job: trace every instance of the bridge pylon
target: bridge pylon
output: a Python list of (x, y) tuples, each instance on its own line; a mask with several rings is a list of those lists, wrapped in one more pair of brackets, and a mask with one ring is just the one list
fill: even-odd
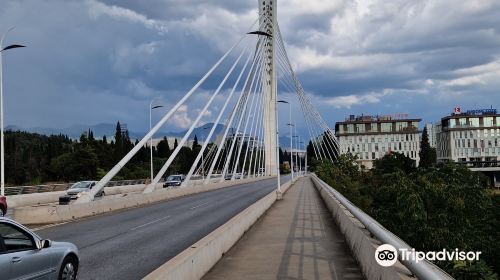
[(277, 118), (277, 94), (276, 65), (275, 61), (276, 53), (275, 46), (276, 40), (274, 35), (276, 34), (275, 29), (277, 6), (277, 0), (258, 0), (259, 8), (259, 25), (261, 30), (272, 36), (265, 36), (264, 53), (264, 70), (262, 82), (264, 98), (264, 135), (265, 157), (265, 167), (266, 175), (271, 175), (273, 176), (278, 174), (278, 141)]

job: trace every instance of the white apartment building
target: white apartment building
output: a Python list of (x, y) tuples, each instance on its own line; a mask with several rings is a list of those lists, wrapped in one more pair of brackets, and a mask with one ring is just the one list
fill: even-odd
[(425, 126), (427, 130), (428, 135), (429, 143), (431, 147), (436, 148), (436, 137), (437, 133), (436, 128), (437, 130), (437, 123), (436, 125), (429, 123), (428, 122)]
[(464, 113), (460, 112), (444, 117), (438, 127), (437, 138), (437, 158), (438, 162), (442, 162), (453, 161), (464, 164), (478, 171), (492, 170), (500, 170), (500, 166), (498, 162), (500, 159), (500, 116), (495, 109), (486, 109), (482, 110), (470, 110)]
[(344, 121), (335, 123), (335, 133), (340, 145), (341, 153), (351, 153), (357, 155), (359, 159), (359, 163), (370, 169), (373, 167), (373, 161), (382, 157), (388, 153), (393, 152), (397, 152), (402, 153), (414, 160), (415, 160), (417, 167), (419, 163), (420, 139), (420, 132), (418, 129), (421, 119), (411, 119), (404, 115), (391, 116), (387, 115), (379, 116), (356, 116), (352, 115)]

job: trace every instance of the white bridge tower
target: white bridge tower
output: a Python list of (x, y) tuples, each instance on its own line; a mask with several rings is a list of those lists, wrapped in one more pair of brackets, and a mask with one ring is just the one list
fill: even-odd
[(276, 80), (275, 45), (275, 29), (277, 6), (277, 0), (258, 0), (259, 6), (260, 29), (271, 37), (265, 36), (264, 52), (264, 73), (262, 81), (263, 85), (264, 103), (264, 135), (265, 157), (265, 168), (267, 175), (278, 175), (278, 168), (277, 164), (278, 148), (277, 113), (277, 84)]

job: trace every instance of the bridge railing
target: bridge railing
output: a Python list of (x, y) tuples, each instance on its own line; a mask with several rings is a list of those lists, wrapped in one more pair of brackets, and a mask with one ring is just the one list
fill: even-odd
[[(54, 184), (48, 184), (28, 186), (19, 186), (5, 187), (5, 193), (7, 196), (11, 195), (15, 195), (37, 193), (49, 192), (60, 191), (64, 191), (66, 190), (75, 183), (56, 183)], [(132, 180), (125, 180), (111, 181), (106, 184), (105, 187), (125, 186), (128, 185), (144, 184), (146, 181), (146, 179), (136, 179)]]
[[(318, 183), (323, 186), (326, 191), (328, 192), (343, 206), (358, 220), (362, 223), (365, 228), (376, 238), (385, 244), (389, 244), (395, 247), (397, 250), (404, 249), (411, 251), (413, 248), (397, 236), (385, 228), (370, 216), (353, 204), (339, 192), (322, 180), (316, 175), (312, 173), (312, 178)], [(411, 258), (403, 260), (398, 256), (400, 262), (406, 266), (417, 278), (422, 279), (453, 279), (453, 278), (433, 263), (426, 260), (417, 262)]]

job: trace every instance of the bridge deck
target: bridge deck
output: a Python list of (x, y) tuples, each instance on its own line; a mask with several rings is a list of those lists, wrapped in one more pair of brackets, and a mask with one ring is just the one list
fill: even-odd
[(318, 193), (309, 178), (302, 178), (285, 194), (284, 199), (275, 203), (272, 207), (212, 269), (203, 279), (207, 280), (246, 279), (362, 279), (361, 270), (351, 254), (342, 234), (337, 227)]

